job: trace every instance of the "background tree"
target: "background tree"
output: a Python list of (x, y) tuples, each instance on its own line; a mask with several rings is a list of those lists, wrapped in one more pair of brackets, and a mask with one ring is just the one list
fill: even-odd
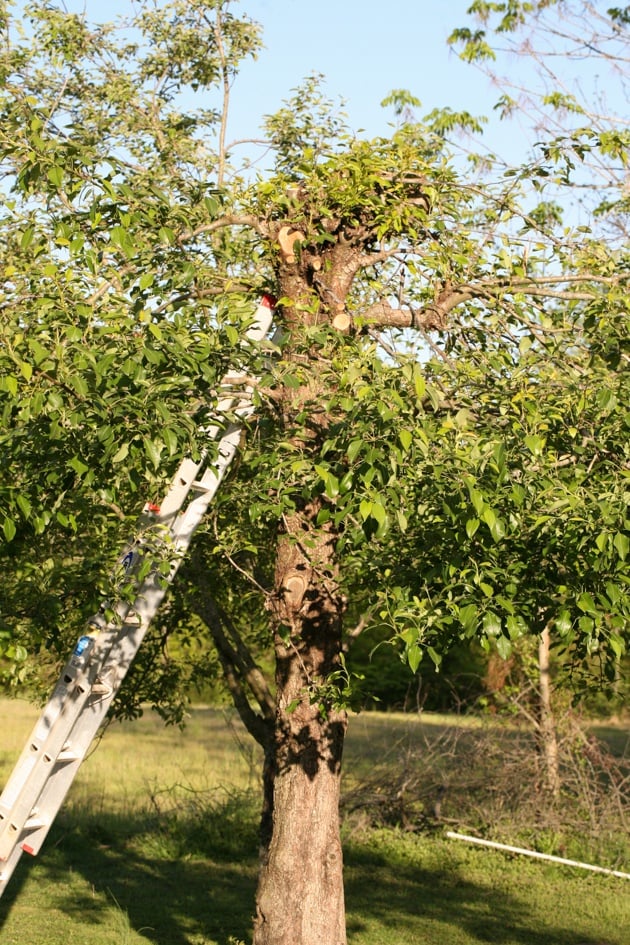
[[(628, 10), (596, 3), (567, 3), (549, 0), (532, 4), (474, 2), (469, 9), (478, 29), (466, 27), (454, 30), (450, 40), (463, 58), (483, 69), (502, 92), (496, 106), (505, 122), (516, 122), (529, 131), (531, 142), (544, 138), (538, 146), (556, 168), (545, 183), (546, 201), (535, 211), (555, 214), (590, 234), (589, 252), (601, 253), (602, 243), (613, 266), (626, 266), (628, 239), (626, 194), (628, 127), (624, 104), (627, 85), (627, 40)], [(591, 397), (612, 407), (617, 416), (627, 416), (628, 390), (617, 386), (616, 374), (627, 362), (628, 347), (625, 303), (613, 310), (589, 312), (584, 323), (594, 352), (604, 353), (604, 364), (613, 371), (599, 376), (599, 388), (592, 391)], [(549, 649), (553, 641), (549, 626), (540, 631), (540, 711), (547, 731), (546, 750), (550, 758), (555, 756), (549, 687), (545, 682), (549, 668)], [(626, 555), (627, 521), (622, 515), (615, 538), (624, 562)], [(596, 537), (598, 552), (604, 552), (607, 539), (603, 532)], [(602, 507), (607, 510), (608, 489), (602, 484)], [(614, 636), (612, 642), (621, 662), (623, 648)], [(616, 687), (613, 677), (612, 665), (608, 665), (608, 681)], [(597, 433), (605, 419), (595, 421), (592, 429)], [(628, 464), (623, 452), (620, 458), (622, 469)], [(617, 409), (617, 394), (621, 396), (621, 415)], [(551, 783), (558, 783), (557, 773), (550, 776)], [(609, 80), (601, 85), (602, 70)], [(587, 612), (582, 619), (585, 624), (591, 619)], [(581, 601), (588, 611), (588, 599)], [(509, 59), (509, 75), (504, 73)], [(608, 587), (614, 598), (614, 586)]]
[[(344, 636), (377, 621), (402, 645), (412, 670), (426, 657), (438, 666), (451, 641), (474, 638), (506, 655), (519, 636), (553, 629), (576, 658), (598, 656), (613, 663), (625, 646), (627, 591), (627, 249), (563, 224), (544, 189), (573, 183), (557, 171), (572, 147), (553, 141), (528, 163), (503, 176), (477, 158), (462, 175), (444, 136), (473, 119), (446, 111), (415, 122), (405, 92), (390, 97), (400, 120), (391, 137), (366, 141), (353, 135), (311, 79), (266, 126), (276, 165), (258, 179), (238, 171), (227, 141), (228, 95), (240, 61), (258, 48), (258, 29), (220, 0), (177, 2), (142, 8), (120, 33), (38, 2), (27, 7), (28, 36), (19, 38), (6, 6), (1, 148), (7, 196), (1, 220), (9, 249), (1, 309), (2, 517), (8, 570), (2, 636), (6, 669), (18, 679), (42, 650), (65, 649), (102, 592), (111, 593), (110, 562), (99, 560), (97, 548), (120, 548), (143, 499), (157, 497), (182, 452), (198, 453), (228, 364), (263, 376), (257, 391), (257, 413), (229, 488), (224, 490), (188, 570), (188, 580), (130, 678), (123, 707), (134, 712), (134, 696), (176, 694), (178, 668), (161, 656), (165, 637), (189, 607), (207, 627), (238, 709), (265, 749), (262, 857), (254, 938), (256, 945), (345, 941), (338, 803), (342, 752), (352, 685), (344, 659)], [(277, 295), (283, 336), (265, 351), (242, 347), (242, 333), (263, 290)], [(265, 680), (248, 646), (253, 636), (273, 646), (276, 678)], [(201, 109), (183, 108), (181, 92), (204, 93)]]

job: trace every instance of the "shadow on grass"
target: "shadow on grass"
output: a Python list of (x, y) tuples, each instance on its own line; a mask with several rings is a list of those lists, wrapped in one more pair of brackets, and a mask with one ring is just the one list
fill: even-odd
[[(91, 942), (89, 927), (111, 927), (113, 904), (128, 927), (152, 945), (228, 945), (232, 939), (250, 942), (257, 869), (256, 813), (250, 802), (233, 799), (210, 810), (159, 815), (63, 814), (59, 819), (40, 858), (34, 861), (25, 856), (1, 904), (9, 906), (36, 885), (45, 887), (46, 903), (70, 919), (74, 941)], [(605, 942), (577, 931), (552, 912), (544, 922), (527, 908), (527, 892), (517, 898), (504, 888), (498, 868), (496, 889), (486, 875), (482, 883), (466, 878), (466, 866), (442, 842), (408, 838), (405, 850), (383, 835), (381, 847), (351, 840), (345, 847), (349, 945), (470, 945), (477, 942), (507, 945), (621, 945), (621, 940)], [(122, 934), (109, 939), (113, 945), (130, 940)], [(105, 942), (103, 928), (92, 940)]]
[(155, 945), (204, 945), (211, 942), (226, 945), (233, 939), (247, 940), (251, 931), (257, 871), (257, 842), (255, 825), (241, 823), (230, 836), (230, 826), (236, 817), (226, 811), (222, 822), (218, 822), (219, 810), (212, 811), (205, 826), (197, 817), (168, 818), (161, 824), (158, 817), (104, 814), (91, 817), (84, 812), (75, 818), (68, 813), (60, 815), (40, 856), (35, 861), (24, 855), (3, 898), (0, 923), (30, 886), (45, 886), (47, 907), (69, 916), (74, 935), (83, 926), (86, 945), (90, 926), (112, 928), (112, 914), (118, 912), (117, 935), (112, 935), (112, 945), (129, 940), (124, 928), (131, 929)]
[[(445, 852), (445, 844), (438, 842), (434, 851), (427, 859), (434, 862), (424, 868), (417, 862), (396, 862), (396, 858), (353, 843), (346, 847), (346, 896), (348, 912), (348, 942), (372, 945), (390, 941), (396, 945), (434, 945), (441, 942), (450, 945), (466, 945), (473, 942), (507, 945), (622, 945), (622, 940), (608, 941), (575, 930), (569, 918), (564, 925), (560, 916), (552, 908), (546, 917), (536, 913), (535, 906), (528, 905), (527, 876), (523, 876), (523, 896), (518, 898), (507, 892), (498, 875), (496, 888), (489, 882), (478, 883), (465, 878), (465, 865)], [(442, 864), (438, 867), (435, 862), (441, 854)]]

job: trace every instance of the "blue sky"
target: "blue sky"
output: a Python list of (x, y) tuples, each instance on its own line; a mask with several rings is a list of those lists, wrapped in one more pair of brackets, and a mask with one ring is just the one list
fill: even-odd
[(370, 135), (385, 132), (391, 116), (379, 104), (393, 88), (406, 88), (421, 100), (424, 112), (440, 106), (484, 112), (491, 108), (493, 94), (487, 79), (473, 68), (462, 63), (447, 45), (447, 37), (455, 26), (464, 25), (470, 0), (389, 0), (372, 4), (363, 0), (321, 0), (310, 4), (300, 0), (244, 0), (239, 7), (263, 25), (265, 47), (258, 60), (245, 68), (238, 88), (247, 92), (247, 105), (235, 99), (235, 121), (240, 125), (246, 111), (251, 116), (275, 110), (290, 89), (296, 86), (304, 76), (316, 72), (325, 74), (328, 94), (343, 97), (353, 128), (364, 128)]

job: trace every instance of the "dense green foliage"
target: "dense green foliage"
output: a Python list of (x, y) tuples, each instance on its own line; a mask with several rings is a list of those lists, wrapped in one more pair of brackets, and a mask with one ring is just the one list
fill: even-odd
[[(612, 678), (625, 651), (630, 605), (628, 562), (629, 428), (628, 248), (623, 230), (623, 174), (616, 175), (588, 227), (563, 220), (560, 205), (588, 171), (584, 152), (625, 165), (628, 142), (619, 134), (587, 136), (583, 126), (548, 136), (532, 159), (507, 171), (477, 156), (463, 169), (446, 137), (475, 122), (447, 111), (422, 121), (407, 113), (412, 98), (399, 91), (390, 98), (400, 122), (390, 139), (364, 141), (353, 135), (310, 79), (265, 128), (276, 162), (266, 176), (247, 175), (224, 141), (229, 90), (241, 61), (259, 47), (259, 29), (219, 0), (176, 0), (153, 9), (143, 4), (124, 27), (95, 26), (46, 2), (27, 4), (22, 35), (10, 5), (4, 2), (0, 141), (4, 196), (0, 222), (6, 248), (0, 304), (0, 521), (4, 569), (0, 645), (3, 676), (16, 682), (29, 676), (32, 655), (63, 652), (102, 593), (110, 593), (112, 557), (133, 531), (137, 510), (161, 492), (180, 455), (201, 449), (200, 429), (216, 407), (218, 381), (229, 364), (260, 372), (260, 353), (239, 344), (260, 292), (278, 290), (278, 229), (285, 220), (298, 233), (298, 264), (309, 269), (319, 320), (278, 345), (259, 385), (257, 420), (201, 544), (217, 597), (243, 631), (251, 630), (261, 648), (267, 639), (265, 597), (272, 587), (273, 537), (285, 514), (315, 495), (321, 503), (318, 526), (335, 528), (349, 632), (362, 620), (398, 642), (413, 672), (426, 659), (438, 667), (451, 643), (475, 640), (507, 657), (518, 638), (551, 627), (556, 645)], [(191, 672), (166, 655), (158, 633), (136, 677), (136, 698), (170, 699)], [(310, 351), (329, 396), (312, 395), (290, 430), (279, 420), (274, 391), (308, 388)], [(331, 298), (327, 251), (360, 243), (344, 298)], [(176, 654), (209, 667), (177, 600), (159, 630), (183, 630)], [(516, 17), (500, 27), (510, 29), (529, 14), (529, 5), (482, 5)], [(311, 450), (301, 448), (320, 413), (326, 416), (327, 433)], [(351, 317), (350, 332), (338, 332), (327, 316), (342, 305)], [(279, 301), (292, 325), (297, 300), (287, 295)]]

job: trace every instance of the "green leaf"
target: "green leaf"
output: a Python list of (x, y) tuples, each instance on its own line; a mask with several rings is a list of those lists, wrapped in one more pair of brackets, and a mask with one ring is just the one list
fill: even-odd
[(412, 646), (406, 650), (406, 655), (407, 661), (412, 672), (415, 674), (422, 660), (422, 651), (419, 646)]
[(467, 520), (466, 525), (466, 531), (468, 538), (472, 539), (478, 529), (481, 521), (477, 518), (472, 518)]
[(82, 476), (88, 471), (89, 467), (75, 455), (70, 461), (69, 459), (68, 465), (80, 476)]
[(498, 637), (501, 633), (502, 626), (500, 617), (496, 614), (490, 611), (484, 615), (482, 623), (482, 628), (485, 635), (488, 636)]
[(495, 542), (499, 542), (506, 534), (506, 529), (504, 523), (489, 506), (486, 506), (482, 514), (482, 518), (488, 526), (491, 535)]
[(630, 542), (628, 538), (625, 534), (619, 532), (614, 535), (613, 543), (622, 561), (625, 561), (628, 555), (630, 548)]
[(590, 594), (585, 592), (580, 595), (577, 600), (577, 605), (584, 613), (595, 614), (595, 615), (599, 613), (598, 609), (593, 598)]
[(571, 632), (572, 626), (571, 613), (567, 610), (563, 610), (558, 615), (555, 621), (556, 628), (560, 636), (565, 636)]
[(510, 640), (515, 640), (526, 634), (526, 626), (522, 618), (509, 615), (506, 619), (506, 625)]
[(626, 648), (624, 639), (616, 633), (610, 633), (608, 640), (610, 646), (617, 658), (621, 658), (625, 653)]
[(408, 451), (412, 443), (413, 439), (412, 433), (408, 430), (402, 429), (404, 430), (399, 431), (399, 439), (404, 451)]
[(615, 393), (609, 389), (601, 389), (597, 394), (596, 398), (598, 407), (605, 412), (610, 412), (616, 408), (618, 402)]
[(373, 507), (373, 503), (370, 501), (365, 499), (361, 501), (359, 509), (361, 517), (365, 522), (371, 516)]
[(5, 537), (8, 542), (12, 541), (16, 534), (16, 528), (15, 524), (11, 518), (5, 518), (3, 525), (3, 530)]
[(606, 582), (606, 593), (610, 602), (613, 607), (615, 607), (620, 599), (621, 595), (621, 591), (619, 587), (610, 581)]
[(62, 168), (58, 166), (52, 166), (47, 172), (47, 176), (49, 181), (57, 188), (61, 187), (62, 182), (64, 174)]
[(7, 375), (2, 379), (5, 387), (11, 396), (16, 397), (18, 390), (18, 380), (16, 376), (12, 375)]
[(524, 438), (525, 445), (533, 455), (537, 456), (541, 455), (544, 450), (546, 444), (546, 440), (544, 437), (536, 435), (526, 435)]
[(595, 542), (597, 547), (601, 554), (607, 549), (609, 538), (609, 533), (602, 532), (596, 537)]
[(495, 542), (499, 542), (505, 537), (506, 531), (505, 525), (501, 518), (496, 518), (492, 525), (490, 527), (490, 531), (491, 535)]
[(19, 494), (16, 498), (16, 502), (21, 512), (25, 519), (28, 519), (31, 513), (32, 509), (32, 505), (29, 499), (23, 494)]
[(179, 443), (176, 433), (172, 429), (165, 427), (162, 431), (162, 437), (167, 448), (170, 456), (173, 456), (178, 451)]
[(477, 515), (481, 515), (484, 510), (485, 504), (484, 498), (481, 492), (473, 487), (469, 487), (469, 491), (471, 502), (474, 508)]
[(163, 449), (163, 443), (154, 440), (146, 436), (143, 441), (146, 454), (155, 469), (158, 469), (160, 464), (161, 453)]
[(414, 372), (414, 385), (416, 396), (421, 402), (424, 398), (426, 393), (426, 384), (424, 376), (418, 368)]
[(114, 464), (118, 464), (123, 462), (127, 457), (129, 453), (129, 447), (128, 443), (123, 443), (117, 451), (112, 458), (111, 462)]
[(347, 455), (349, 462), (353, 462), (361, 450), (364, 444), (364, 440), (359, 439), (351, 441), (348, 447), (346, 455)]
[(339, 481), (336, 476), (329, 472), (325, 481), (326, 482), (325, 491), (328, 498), (335, 499), (339, 494), (340, 488)]
[(427, 652), (435, 666), (436, 672), (438, 671), (441, 665), (442, 661), (442, 654), (429, 645), (427, 648)]
[(458, 615), (461, 623), (469, 635), (476, 629), (478, 617), (476, 608), (474, 604), (469, 604), (462, 607), (460, 607)]
[(167, 227), (161, 227), (158, 231), (158, 236), (161, 242), (166, 245), (174, 245), (176, 241), (176, 236), (174, 232), (171, 228)]
[(485, 507), (482, 516), (483, 520), (488, 526), (492, 530), (497, 520), (496, 515), (492, 508), (488, 507)]
[(371, 516), (381, 525), (385, 523), (387, 516), (386, 510), (379, 500), (372, 502)]
[(162, 341), (163, 335), (159, 325), (151, 321), (148, 326), (150, 332), (158, 341)]
[(131, 256), (134, 252), (134, 243), (128, 231), (122, 226), (114, 226), (111, 231), (110, 236), (110, 240), (113, 245), (119, 247), (126, 255)]
[(503, 660), (507, 660), (510, 656), (512, 652), (512, 643), (506, 636), (499, 636), (496, 641), (496, 648), (499, 655)]
[(25, 229), (22, 234), (20, 241), (20, 248), (25, 251), (29, 248), (33, 241), (35, 233), (35, 229), (33, 225), (28, 225)]

